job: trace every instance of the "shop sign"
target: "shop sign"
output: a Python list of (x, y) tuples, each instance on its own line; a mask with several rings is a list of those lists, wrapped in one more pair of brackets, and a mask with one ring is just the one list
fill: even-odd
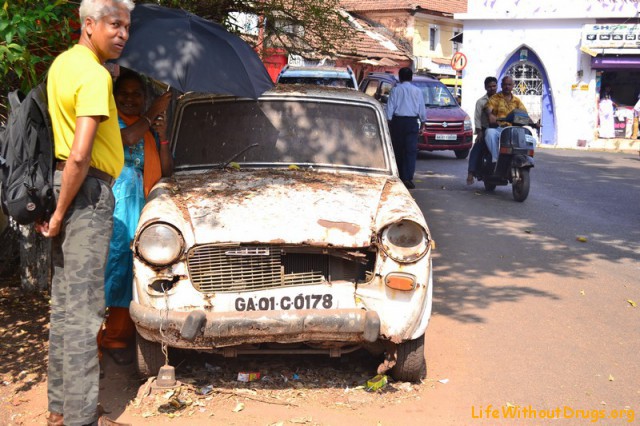
[(582, 35), (582, 46), (592, 49), (625, 49), (629, 48), (636, 49), (640, 48), (640, 24), (588, 24), (583, 26)]

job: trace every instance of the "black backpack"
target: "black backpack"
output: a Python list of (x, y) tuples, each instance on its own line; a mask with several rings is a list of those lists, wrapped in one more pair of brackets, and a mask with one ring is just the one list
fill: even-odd
[(7, 126), (0, 128), (0, 202), (3, 210), (19, 224), (25, 225), (41, 220), (47, 220), (56, 207), (52, 184), (54, 155), (53, 150), (53, 133), (47, 105), (46, 81), (33, 88), (26, 96), (19, 91), (10, 92), (8, 96), (10, 110)]

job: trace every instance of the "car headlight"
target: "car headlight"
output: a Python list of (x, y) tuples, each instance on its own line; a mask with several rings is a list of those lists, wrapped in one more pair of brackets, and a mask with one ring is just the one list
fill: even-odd
[(138, 237), (136, 245), (138, 255), (145, 261), (153, 265), (162, 266), (170, 264), (179, 258), (182, 253), (184, 240), (179, 232), (173, 227), (167, 224), (161, 223), (155, 223), (145, 228)]
[(464, 121), (464, 129), (465, 131), (469, 131), (472, 130), (472, 125), (470, 117), (467, 116)]
[(417, 223), (409, 220), (402, 220), (402, 221), (389, 225), (382, 231), (381, 238), (382, 247), (386, 254), (394, 260), (399, 262), (406, 263), (413, 262), (419, 259), (425, 255), (429, 248), (429, 239), (425, 229)]

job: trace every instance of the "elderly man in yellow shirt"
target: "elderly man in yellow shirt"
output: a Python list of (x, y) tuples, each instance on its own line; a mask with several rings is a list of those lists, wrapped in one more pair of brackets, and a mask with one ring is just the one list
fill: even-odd
[[(514, 83), (512, 78), (508, 76), (504, 76), (501, 81), (501, 91), (493, 95), (488, 101), (485, 108), (489, 116), (489, 123), (491, 127), (485, 132), (485, 142), (492, 156), (492, 162), (496, 164), (499, 152), (499, 140), (501, 131), (506, 127), (510, 126), (510, 123), (504, 121), (508, 114), (515, 109), (520, 109), (526, 111), (526, 108), (520, 99), (512, 94), (513, 87)], [(499, 127), (494, 127), (497, 123)]]

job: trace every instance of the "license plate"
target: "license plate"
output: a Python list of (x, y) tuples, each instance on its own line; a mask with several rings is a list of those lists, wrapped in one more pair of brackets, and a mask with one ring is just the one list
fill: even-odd
[(436, 134), (435, 137), (436, 140), (442, 140), (453, 141), (457, 140), (457, 135), (453, 134)]
[(293, 296), (283, 296), (259, 297), (255, 296), (241, 297), (235, 297), (235, 311), (257, 311), (280, 310), (326, 309), (332, 309), (336, 303), (332, 294), (300, 294)]

